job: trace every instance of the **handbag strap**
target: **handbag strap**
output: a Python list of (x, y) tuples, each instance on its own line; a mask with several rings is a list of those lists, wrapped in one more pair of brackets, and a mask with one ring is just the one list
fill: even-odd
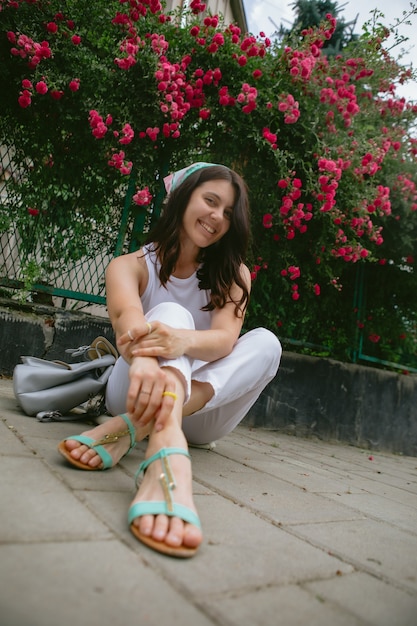
[(69, 348), (64, 351), (69, 354), (74, 358), (79, 356), (83, 356), (85, 360), (90, 361), (98, 359), (110, 354), (117, 360), (119, 354), (115, 348), (108, 339), (102, 336), (98, 336), (92, 341), (90, 345), (84, 345), (77, 348)]

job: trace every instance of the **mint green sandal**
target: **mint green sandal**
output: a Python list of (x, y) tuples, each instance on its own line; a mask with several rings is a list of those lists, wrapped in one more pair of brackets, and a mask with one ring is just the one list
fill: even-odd
[[(113, 467), (113, 461), (111, 456), (103, 446), (117, 441), (122, 437), (129, 435), (131, 444), (124, 456), (130, 453), (135, 446), (136, 442), (136, 435), (135, 428), (126, 414), (119, 415), (125, 422), (127, 426), (126, 430), (108, 434), (98, 441), (84, 435), (77, 435), (68, 437), (58, 444), (58, 451), (74, 466), (80, 469), (87, 470), (104, 470)], [(102, 461), (102, 466), (98, 467), (92, 467), (73, 458), (65, 445), (65, 441), (70, 439), (77, 441), (95, 450)]]
[(130, 529), (137, 539), (149, 547), (166, 555), (185, 558), (193, 556), (197, 549), (184, 546), (174, 547), (145, 535), (141, 533), (138, 527), (133, 524), (133, 520), (144, 515), (157, 515), (162, 514), (172, 517), (176, 517), (201, 529), (201, 524), (198, 515), (186, 506), (174, 503), (171, 492), (175, 489), (176, 485), (175, 479), (172, 472), (168, 456), (176, 454), (181, 454), (191, 459), (189, 454), (185, 449), (172, 447), (173, 448), (163, 448), (158, 452), (149, 458), (142, 462), (136, 474), (136, 484), (141, 473), (145, 471), (150, 464), (157, 460), (161, 460), (162, 466), (162, 471), (160, 479), (165, 498), (164, 501), (137, 502), (130, 507), (128, 514), (128, 521)]

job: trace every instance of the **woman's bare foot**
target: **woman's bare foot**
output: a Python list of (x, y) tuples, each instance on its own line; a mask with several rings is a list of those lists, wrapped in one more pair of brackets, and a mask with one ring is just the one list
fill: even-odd
[[(121, 416), (115, 416), (94, 428), (83, 432), (82, 435), (91, 438), (95, 443), (100, 442), (100, 445), (104, 445), (106, 450), (112, 458), (112, 466), (116, 465), (120, 460), (128, 451), (131, 446), (131, 439), (126, 422)], [(104, 463), (94, 447), (90, 447), (74, 439), (69, 438), (60, 443), (60, 451), (67, 453), (63, 456), (70, 456), (74, 461), (87, 466), (93, 469), (100, 469)], [(149, 434), (149, 427), (137, 427), (136, 432), (135, 441), (140, 441)], [(126, 435), (111, 441), (111, 435), (118, 433), (127, 432)], [(106, 436), (109, 436), (109, 444), (105, 440)]]
[[(180, 556), (190, 556), (202, 541), (202, 533), (200, 528), (193, 524), (185, 522), (178, 517), (173, 517), (162, 515), (144, 515), (133, 519), (132, 524), (143, 537), (161, 543), (161, 552), (168, 552), (171, 547), (175, 556), (175, 549), (185, 548), (190, 550), (190, 554), (176, 554)], [(197, 515), (192, 495), (192, 476), (190, 459), (181, 454), (174, 454), (169, 456), (169, 462), (177, 487), (170, 492), (175, 504), (183, 505)], [(131, 505), (141, 502), (166, 501), (160, 479), (162, 471), (162, 462), (158, 459), (151, 463), (147, 468), (137, 494)], [(151, 433), (145, 458), (150, 458), (162, 448), (176, 447), (187, 451), (187, 444), (181, 428), (176, 424), (165, 426), (163, 431)], [(164, 543), (168, 548), (168, 550), (164, 549)]]

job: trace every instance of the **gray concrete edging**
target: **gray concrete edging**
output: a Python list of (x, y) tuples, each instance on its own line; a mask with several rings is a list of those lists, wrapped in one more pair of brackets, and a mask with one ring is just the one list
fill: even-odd
[(417, 456), (417, 376), (400, 374), (360, 365), (349, 364), (329, 359), (311, 357), (294, 353), (284, 353), (278, 374), (265, 390), (246, 418), (250, 425), (279, 431), (304, 437), (315, 437), (328, 441), (333, 440), (368, 449)]

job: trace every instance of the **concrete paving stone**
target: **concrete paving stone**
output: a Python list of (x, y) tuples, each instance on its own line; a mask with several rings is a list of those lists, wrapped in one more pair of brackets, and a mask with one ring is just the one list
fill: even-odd
[(185, 593), (202, 597), (210, 593), (236, 592), (240, 589), (256, 589), (273, 585), (284, 585), (300, 581), (331, 577), (339, 572), (346, 573), (353, 571), (353, 567), (323, 550), (316, 548), (252, 514), (243, 507), (217, 495), (196, 497), (195, 501), (203, 527), (204, 541), (196, 557), (185, 566), (156, 553), (141, 545), (132, 535), (129, 544), (134, 550), (139, 552), (152, 566), (156, 564), (167, 580), (177, 576), (178, 568), (181, 567), (181, 583)]
[(417, 592), (417, 537), (390, 524), (369, 519), (364, 519), (336, 523), (332, 522), (321, 524), (310, 524), (291, 526), (291, 530), (299, 536), (346, 561), (354, 564), (357, 568), (374, 574), (388, 581), (392, 581), (395, 586), (401, 585), (405, 589)]
[[(331, 602), (337, 605), (340, 609), (349, 611), (373, 626), (415, 626), (417, 615), (417, 598), (374, 577), (362, 572), (357, 572), (344, 576), (336, 577), (328, 580), (314, 581), (304, 586), (326, 602)], [(355, 598), (355, 603), (352, 603), (352, 598)]]
[(15, 407), (9, 409), (6, 405), (8, 401), (2, 398), (2, 417), (5, 422), (18, 430), (22, 438), (31, 437), (46, 439), (50, 439), (57, 442), (66, 436), (79, 433), (83, 430), (86, 430), (88, 422), (82, 422), (77, 420), (76, 422), (40, 422), (34, 417), (30, 417), (23, 414), (19, 408)]
[(10, 424), (6, 423), (6, 420), (0, 419), (0, 455), (5, 454), (16, 456), (32, 456), (33, 452), (27, 449), (27, 448), (21, 440), (18, 431)]
[(347, 463), (349, 467), (369, 467), (369, 455), (382, 462), (386, 462), (391, 469), (397, 468), (402, 471), (416, 475), (417, 465), (417, 458), (403, 455), (398, 455), (382, 452), (373, 451), (332, 441), (324, 442), (317, 439), (307, 439), (286, 435), (278, 432), (261, 429), (247, 428), (243, 423), (234, 433), (236, 442), (251, 440), (255, 444), (269, 445), (280, 450), (291, 454), (296, 458), (308, 458), (320, 460), (327, 465), (336, 468)]
[(413, 472), (416, 476), (416, 457), (390, 453), (374, 451), (353, 446), (346, 445), (339, 442), (332, 443), (324, 442), (309, 442), (313, 444), (314, 448), (302, 445), (298, 453), (312, 458), (316, 455), (322, 456), (325, 463), (334, 464), (347, 463), (351, 466), (357, 469), (368, 469), (373, 467), (369, 462), (371, 456), (373, 461), (374, 466), (378, 464), (382, 466), (386, 465), (391, 471), (400, 473), (406, 471), (408, 473)]
[[(317, 470), (330, 472), (335, 480), (347, 478), (352, 487), (350, 491), (368, 487), (371, 491), (374, 487), (380, 491), (383, 484), (388, 488), (392, 487), (403, 491), (397, 491), (397, 498), (407, 498), (410, 493), (415, 495), (417, 484), (417, 459), (413, 457), (393, 456), (383, 456), (381, 461), (375, 462), (375, 456), (357, 449), (352, 452), (349, 447), (343, 447), (339, 444), (331, 444), (321, 445), (322, 452), (311, 454), (308, 449), (311, 442), (298, 441), (298, 450), (296, 455), (290, 454), (290, 451), (285, 449), (287, 445), (292, 445), (293, 437), (286, 437), (280, 444), (280, 461), (287, 463), (310, 463), (316, 475)], [(244, 445), (247, 439), (252, 439), (253, 431), (244, 432), (241, 427), (236, 435), (235, 444)], [(339, 450), (338, 454), (345, 454), (348, 458), (343, 460), (336, 459), (332, 450)], [(268, 446), (262, 433), (260, 446)], [(264, 453), (269, 455), (268, 448), (263, 447)], [(373, 461), (369, 461), (369, 456), (373, 457)], [(256, 442), (251, 446), (256, 448)]]
[(264, 439), (264, 432), (260, 432), (260, 440), (258, 444), (253, 438), (255, 437), (253, 430), (245, 432), (241, 426), (237, 431), (233, 443), (234, 448), (230, 450), (233, 459), (237, 454), (236, 448), (241, 447), (253, 450), (261, 450), (266, 459), (274, 458), (282, 464), (296, 467), (314, 468), (324, 472), (331, 472), (335, 480), (344, 480), (349, 477), (349, 473), (356, 465), (353, 460), (350, 463), (345, 460), (338, 460), (333, 453), (334, 446), (329, 445), (327, 451), (310, 453), (310, 448), (311, 442), (302, 439), (296, 453), (292, 450), (293, 442), (292, 444), (293, 437), (287, 437), (274, 433), (274, 437), (268, 444)]
[(111, 536), (108, 530), (93, 513), (88, 510), (56, 477), (51, 474), (40, 459), (20, 457), (7, 457), (1, 456), (0, 461), (1, 490), (0, 525), (0, 542), (5, 543), (19, 542), (28, 543), (35, 541), (70, 541), (78, 539), (107, 539)]
[(343, 504), (360, 512), (369, 517), (383, 521), (396, 526), (417, 536), (417, 499), (413, 496), (414, 502), (407, 505), (395, 503), (388, 498), (370, 493), (365, 493), (361, 494), (353, 493), (350, 494), (342, 493), (340, 494), (326, 494), (327, 497)]
[[(399, 476), (392, 472), (386, 471), (383, 475), (383, 483), (388, 486), (404, 490), (405, 492), (417, 496), (417, 482), (415, 478), (405, 473), (403, 475)], [(353, 478), (357, 480), (365, 478), (368, 479), (372, 479), (376, 482), (380, 481), (381, 474), (376, 471), (372, 472), (372, 474), (366, 473), (362, 471), (357, 471), (353, 469), (351, 473)]]
[[(132, 488), (130, 492), (108, 492), (89, 490), (90, 491), (82, 490), (76, 492), (77, 496), (84, 502), (89, 509), (94, 510), (97, 515), (116, 536), (120, 538), (126, 543), (131, 543), (131, 546), (136, 547), (137, 541), (129, 531), (127, 520), (128, 510), (135, 495), (135, 490), (132, 484)], [(132, 536), (132, 542), (129, 541)]]
[(352, 477), (352, 482), (355, 486), (355, 488), (351, 488), (345, 493), (354, 494), (372, 494), (388, 500), (391, 504), (391, 506), (402, 505), (415, 509), (417, 506), (417, 499), (415, 494), (405, 490), (402, 488), (394, 487), (383, 482), (383, 479), (379, 480), (369, 479), (361, 477)]
[(284, 452), (290, 454), (295, 458), (309, 458), (326, 462), (328, 456), (332, 463), (339, 465), (347, 460), (351, 463), (358, 463), (366, 451), (362, 449), (337, 442), (327, 441), (323, 441), (313, 437), (309, 438), (303, 438), (290, 435), (276, 431), (254, 428), (247, 428), (243, 422), (235, 432), (237, 436), (236, 441), (240, 443), (246, 440), (251, 440), (253, 445), (258, 445), (270, 446)]
[(278, 588), (274, 587), (246, 590), (242, 593), (212, 598), (205, 596), (202, 604), (210, 614), (223, 626), (293, 626), (369, 626), (365, 622), (355, 616), (347, 610), (343, 609), (296, 585), (287, 585)]
[[(299, 464), (308, 464), (308, 466), (319, 468), (323, 471), (328, 471), (332, 472), (335, 479), (343, 479), (353, 474), (353, 470), (357, 470), (366, 469), (361, 460), (358, 463), (355, 458), (350, 461), (346, 459), (338, 459), (333, 451), (338, 445), (329, 444), (316, 452), (311, 452), (309, 448), (310, 442), (300, 441), (296, 451), (292, 449), (293, 444), (288, 441), (288, 439), (294, 439), (286, 437), (283, 441), (278, 449), (276, 445), (271, 445), (271, 450), (268, 452), (268, 445), (264, 440), (259, 443), (264, 446), (264, 453), (269, 457), (273, 455), (281, 461), (296, 465)], [(238, 443), (244, 445), (245, 436), (240, 429)]]
[[(37, 419), (8, 411), (4, 419), (5, 423), (16, 430), (19, 434), (23, 441), (30, 437), (55, 440), (56, 435), (54, 423), (40, 423)], [(3, 410), (2, 413), (6, 413)]]
[(310, 493), (323, 494), (321, 495), (344, 493), (360, 493), (363, 491), (357, 480), (352, 476), (346, 473), (340, 474), (327, 468), (315, 467), (313, 463), (303, 463), (297, 462), (287, 459), (282, 459), (278, 467), (276, 462), (270, 460), (258, 463), (252, 465), (261, 472), (277, 475), (280, 479), (290, 483)]
[(91, 540), (87, 542), (49, 543), (25, 545), (0, 545), (0, 589), (1, 625), (7, 626), (100, 626), (111, 624), (124, 626), (135, 625), (160, 626), (164, 624), (175, 626), (211, 626), (214, 622), (195, 606), (194, 598), (190, 596), (184, 597), (175, 588), (175, 580), (171, 584), (145, 564), (138, 555), (119, 542)]
[[(417, 484), (417, 458), (398, 455), (389, 455), (382, 453), (374, 452), (367, 450), (359, 450), (361, 456), (358, 458), (355, 454), (355, 461), (351, 466), (352, 474), (371, 478), (373, 477), (377, 480), (393, 477), (397, 481), (392, 484), (414, 491)], [(338, 454), (346, 463), (351, 464), (350, 459), (352, 455), (350, 448), (344, 448), (340, 446), (340, 451)], [(332, 457), (329, 461), (333, 461)]]
[(277, 478), (253, 469), (226, 458), (214, 452), (213, 456), (217, 457), (214, 461), (204, 464), (204, 469), (199, 467), (198, 463), (194, 463), (194, 478), (219, 493), (236, 500), (250, 509), (257, 511), (279, 523), (286, 524), (294, 524), (305, 522), (356, 519), (363, 516), (342, 504), (337, 504), (318, 494), (312, 494)]
[(369, 455), (373, 457), (374, 463), (380, 464), (382, 468), (385, 466), (394, 472), (400, 473), (406, 471), (407, 474), (412, 473), (417, 477), (417, 457), (400, 454), (391, 454), (383, 452), (375, 452), (367, 450), (363, 451), (364, 467), (369, 459)]
[[(354, 484), (360, 484), (364, 481), (371, 482), (376, 485), (384, 485), (387, 487), (392, 487), (404, 490), (404, 492), (408, 494), (417, 495), (417, 484), (411, 473), (406, 470), (402, 471), (402, 475), (400, 475), (393, 470), (387, 469), (384, 472), (377, 468), (376, 464), (369, 460), (369, 464), (367, 468), (364, 467), (359, 469), (355, 467), (350, 467), (349, 475)], [(335, 474), (339, 473), (336, 469)]]
[(353, 486), (354, 481), (343, 475), (339, 476), (332, 470), (326, 467), (321, 467), (311, 461), (295, 460), (288, 455), (272, 453), (267, 450), (259, 451), (255, 448), (248, 448), (229, 440), (225, 446), (221, 441), (216, 449), (217, 453), (228, 458), (231, 458), (247, 466), (280, 479), (307, 491), (315, 493), (334, 493), (354, 490), (360, 492), (361, 490)]
[(417, 459), (413, 457), (393, 456), (389, 458), (367, 451), (363, 458), (362, 464), (355, 463), (351, 468), (352, 474), (372, 478), (376, 480), (386, 479), (391, 481), (391, 478), (395, 479), (394, 485), (402, 487), (406, 489), (415, 491), (417, 483)]
[(44, 439), (48, 439), (57, 443), (61, 440), (72, 435), (79, 434), (84, 431), (92, 428), (97, 423), (95, 419), (58, 422), (41, 422), (35, 417), (30, 417), (16, 411), (1, 411), (6, 414), (6, 421), (14, 425), (19, 431), (24, 438), (29, 437)]

